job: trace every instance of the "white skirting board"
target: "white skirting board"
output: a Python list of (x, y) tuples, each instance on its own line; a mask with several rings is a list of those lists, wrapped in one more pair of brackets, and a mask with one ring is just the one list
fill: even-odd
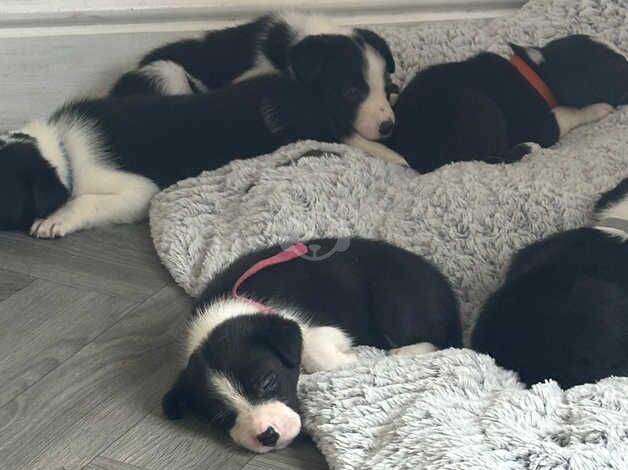
[(0, 37), (15, 37), (56, 35), (83, 35), (136, 32), (185, 31), (223, 27), (255, 16), (268, 11), (284, 9), (324, 13), (337, 17), (340, 22), (350, 25), (369, 24), (394, 24), (469, 18), (487, 18), (503, 15), (521, 6), (525, 0), (274, 0), (268, 1), (248, 0), (18, 0), (3, 0), (0, 4)]
[(93, 93), (109, 84), (114, 77), (129, 67), (146, 51), (164, 42), (200, 34), (204, 30), (223, 27), (251, 18), (263, 12), (288, 6), (293, 9), (326, 13), (349, 25), (374, 24), (409, 24), (428, 21), (494, 17), (510, 13), (526, 2), (515, 0), (279, 0), (265, 2), (252, 0), (0, 0), (0, 131), (18, 127), (33, 117), (45, 116), (69, 98)]

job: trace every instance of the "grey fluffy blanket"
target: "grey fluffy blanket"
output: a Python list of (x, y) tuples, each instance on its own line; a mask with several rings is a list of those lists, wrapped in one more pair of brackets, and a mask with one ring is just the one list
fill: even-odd
[[(477, 162), (451, 164), (425, 176), (363, 155), (360, 151), (341, 145), (301, 142), (253, 160), (236, 161), (222, 169), (180, 182), (155, 196), (150, 213), (152, 235), (159, 255), (175, 280), (195, 297), (211, 277), (243, 253), (275, 243), (316, 237), (356, 235), (387, 240), (429, 258), (448, 276), (460, 299), (466, 336), (485, 297), (497, 288), (514, 251), (551, 233), (587, 224), (595, 198), (628, 174), (628, 109), (619, 110), (600, 123), (575, 130), (552, 149), (538, 150), (515, 165), (489, 165)], [(484, 469), (565, 468), (628, 468), (628, 381), (616, 378), (562, 392), (552, 381), (524, 391), (514, 375), (495, 366), (489, 358), (467, 350), (448, 350), (417, 358), (389, 357), (366, 349), (360, 367), (303, 377), (300, 386), (304, 423), (333, 468), (344, 469), (382, 468)], [(381, 29), (392, 45), (399, 65), (398, 81), (405, 82), (419, 66), (462, 58), (483, 49), (506, 54), (506, 41), (535, 45), (574, 32), (590, 33), (628, 52), (628, 3), (620, 0), (533, 0), (514, 16), (489, 22)]]

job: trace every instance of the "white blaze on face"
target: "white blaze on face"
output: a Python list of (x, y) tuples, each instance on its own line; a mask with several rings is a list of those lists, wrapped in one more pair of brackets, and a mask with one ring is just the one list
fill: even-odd
[(386, 65), (385, 61), (374, 49), (367, 45), (364, 50), (365, 64), (365, 78), (369, 88), (369, 93), (358, 109), (355, 125), (355, 130), (363, 137), (369, 140), (378, 140), (383, 137), (380, 132), (380, 126), (387, 121), (394, 123), (394, 114), (387, 97), (385, 80), (386, 70)]
[[(210, 380), (213, 390), (228, 407), (235, 411), (236, 415), (235, 423), (229, 432), (231, 438), (239, 445), (254, 452), (263, 453), (288, 446), (299, 433), (301, 428), (301, 421), (299, 415), (285, 404), (276, 400), (271, 400), (258, 404), (251, 404), (235, 384), (227, 377), (219, 373), (213, 373)], [(266, 432), (270, 427), (279, 436), (274, 446), (264, 446), (257, 437)]]

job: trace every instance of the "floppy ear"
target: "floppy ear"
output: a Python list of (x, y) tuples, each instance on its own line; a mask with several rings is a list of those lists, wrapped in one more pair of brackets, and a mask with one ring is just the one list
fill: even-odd
[(258, 338), (262, 340), (265, 344), (277, 354), (286, 366), (294, 368), (300, 366), (303, 340), (300, 328), (296, 322), (276, 317), (267, 317), (268, 322), (260, 329)]
[(539, 65), (544, 61), (544, 57), (541, 49), (534, 47), (529, 47), (520, 46), (516, 44), (512, 43), (508, 43), (513, 52), (520, 57), (525, 60), (529, 63)]
[(184, 414), (185, 402), (185, 395), (183, 385), (185, 370), (179, 374), (178, 379), (168, 392), (162, 397), (162, 409), (166, 417), (171, 420), (182, 418)]
[(330, 43), (324, 36), (309, 36), (290, 48), (288, 54), (289, 64), (297, 80), (307, 84), (312, 84), (320, 77), (325, 63), (329, 55)]
[(370, 30), (364, 29), (355, 29), (354, 31), (369, 45), (375, 49), (385, 60), (388, 73), (394, 73), (395, 69), (395, 62), (391, 51), (386, 41), (382, 37)]

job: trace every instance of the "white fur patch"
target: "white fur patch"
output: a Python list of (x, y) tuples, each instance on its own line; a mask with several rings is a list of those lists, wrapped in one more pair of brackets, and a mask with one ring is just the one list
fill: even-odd
[(362, 150), (374, 157), (379, 158), (387, 162), (408, 167), (409, 165), (407, 161), (399, 154), (388, 147), (381, 143), (368, 140), (357, 134), (355, 134), (345, 139), (344, 138), (344, 143)]
[(390, 350), (389, 353), (391, 355), (406, 355), (410, 356), (427, 354), (438, 350), (438, 348), (431, 343), (427, 342), (422, 342), (401, 347)]
[(302, 366), (307, 373), (334, 370), (355, 362), (358, 357), (351, 351), (352, 343), (351, 338), (339, 328), (328, 326), (323, 326), (319, 327), (310, 327), (303, 330), (303, 343)]
[(381, 124), (387, 121), (395, 122), (394, 113), (387, 96), (385, 83), (386, 65), (384, 58), (371, 47), (366, 45), (364, 50), (365, 66), (364, 75), (369, 88), (369, 93), (358, 109), (354, 128), (361, 136), (368, 140), (378, 140), (382, 137), (379, 131)]
[(541, 51), (538, 49), (531, 47), (529, 47), (525, 49), (527, 55), (529, 59), (537, 65), (539, 65), (543, 63), (545, 59)]
[(58, 169), (64, 185), (68, 180), (67, 163), (61, 155), (59, 141), (63, 142), (72, 170), (74, 189), (72, 196), (62, 207), (45, 219), (36, 220), (31, 227), (31, 235), (40, 238), (56, 238), (81, 229), (113, 223), (127, 223), (139, 221), (147, 216), (149, 201), (158, 190), (157, 185), (146, 177), (117, 169), (111, 160), (102, 141), (97, 124), (87, 119), (68, 113), (51, 123), (43, 124), (37, 123), (27, 126), (24, 131), (36, 139), (42, 155)]
[(156, 87), (161, 94), (166, 95), (185, 95), (195, 93), (190, 85), (187, 72), (183, 67), (172, 61), (164, 60), (160, 60), (148, 64), (138, 69), (138, 73), (149, 79)]
[(597, 121), (609, 115), (614, 109), (611, 105), (604, 103), (598, 103), (580, 108), (576, 108), (561, 106), (556, 107), (552, 111), (554, 114), (560, 130), (560, 137), (562, 137), (573, 129), (582, 125)]
[(213, 330), (225, 321), (239, 316), (259, 313), (259, 311), (254, 305), (238, 300), (227, 298), (202, 306), (196, 313), (194, 317), (190, 320), (187, 331), (186, 353), (185, 362), (191, 355), (205, 340), (210, 335)]
[(244, 72), (233, 80), (232, 83), (236, 83), (256, 77), (264, 75), (277, 74), (280, 72), (263, 54), (258, 52), (254, 65), (249, 69)]
[(284, 12), (277, 16), (289, 24), (294, 30), (297, 35), (297, 41), (311, 35), (335, 34), (342, 35), (351, 35), (352, 29), (345, 27), (339, 25), (330, 18), (323, 15), (313, 14), (306, 14), (294, 12)]
[[(622, 200), (599, 212), (596, 216), (596, 220), (600, 221), (604, 219), (613, 218), (620, 219), (628, 221), (628, 196), (624, 196)], [(602, 231), (616, 237), (618, 237), (624, 241), (628, 241), (628, 234), (622, 230), (601, 226), (594, 226), (595, 229)]]
[(72, 185), (69, 180), (71, 172), (68, 166), (68, 162), (64, 156), (60, 144), (60, 138), (56, 129), (45, 122), (35, 121), (28, 124), (17, 132), (27, 134), (34, 138), (38, 149), (43, 158), (47, 160), (56, 171), (58, 176), (63, 184), (69, 189)]
[[(301, 421), (299, 415), (286, 405), (276, 400), (272, 400), (256, 405), (250, 403), (240, 390), (240, 387), (226, 376), (218, 372), (212, 372), (210, 382), (213, 392), (218, 395), (219, 399), (236, 412), (236, 422), (229, 432), (231, 438), (238, 444), (254, 452), (263, 453), (288, 446), (299, 433), (301, 428)], [(265, 446), (260, 443), (257, 436), (265, 432), (270, 427), (279, 435), (276, 444), (272, 446)]]
[[(351, 350), (352, 342), (351, 338), (339, 328), (331, 326), (312, 326), (305, 316), (285, 308), (273, 308), (275, 314), (296, 322), (300, 327), (303, 338), (302, 367), (308, 373), (324, 370), (331, 370), (348, 364), (355, 361), (355, 355)], [(268, 315), (261, 312), (253, 305), (243, 301), (230, 298), (225, 298), (200, 307), (195, 316), (190, 320), (188, 328), (184, 361), (188, 360), (191, 354), (205, 341), (215, 328), (226, 321), (240, 316), (253, 314)]]

